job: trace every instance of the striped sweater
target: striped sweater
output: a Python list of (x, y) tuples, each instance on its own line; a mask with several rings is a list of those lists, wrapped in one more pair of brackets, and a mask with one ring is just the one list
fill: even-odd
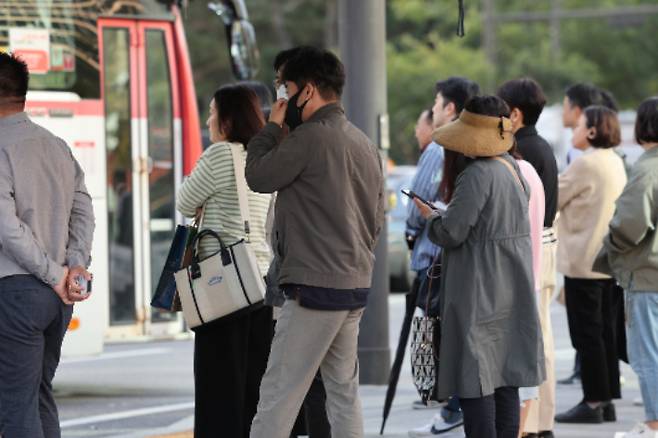
[[(212, 145), (203, 153), (192, 172), (183, 182), (177, 198), (177, 208), (185, 217), (193, 217), (198, 207), (206, 204), (202, 228), (209, 228), (217, 232), (225, 244), (230, 245), (246, 237), (243, 225), (240, 219), (240, 212), (233, 160), (229, 143), (221, 142)], [(250, 242), (258, 260), (259, 267), (263, 275), (267, 272), (271, 256), (266, 236), (265, 226), (271, 195), (256, 193), (247, 188), (248, 196), (250, 232)], [(200, 258), (207, 257), (219, 249), (219, 243), (210, 238), (205, 238), (200, 245)], [(245, 158), (247, 153), (242, 147)]]

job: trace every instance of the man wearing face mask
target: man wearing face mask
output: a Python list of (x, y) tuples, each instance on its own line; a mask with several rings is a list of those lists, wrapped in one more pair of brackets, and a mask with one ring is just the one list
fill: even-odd
[[(254, 191), (268, 193), (278, 191), (274, 231), (277, 244), (274, 250), (282, 260), (278, 280), (286, 296), (277, 325), (266, 373), (262, 381), (258, 409), (251, 428), (251, 438), (286, 438), (290, 434), (296, 415), (319, 367), (327, 390), (326, 406), (333, 436), (348, 438), (363, 438), (363, 423), (358, 388), (357, 336), (359, 324), (371, 285), (375, 244), (384, 221), (384, 183), (381, 161), (376, 146), (359, 130), (347, 120), (339, 101), (345, 80), (342, 63), (329, 51), (305, 47), (284, 64), (282, 75), (290, 100), (280, 99), (273, 105), (269, 123), (249, 144), (246, 171), (247, 182)], [(283, 139), (284, 121), (292, 131)]]
[[(306, 435), (310, 438), (331, 438), (331, 432), (326, 411), (326, 394), (319, 369), (304, 400), (303, 405), (290, 437), (294, 438), (301, 435)], [(274, 310), (273, 314), (275, 319), (278, 319), (281, 307), (286, 302), (283, 292), (279, 286), (278, 279), (281, 264), (280, 257), (275, 254), (270, 265), (266, 278), (267, 285), (265, 303), (272, 306)], [(282, 98), (287, 99), (287, 91), (286, 86), (282, 79), (282, 74), (285, 63), (296, 55), (304, 47), (296, 47), (279, 52), (276, 56), (273, 65), (276, 77), (274, 83), (277, 94), (277, 99)], [(277, 244), (273, 231), (275, 221), (274, 212), (276, 201), (276, 194), (272, 198), (268, 214), (268, 229), (271, 248), (275, 248)]]

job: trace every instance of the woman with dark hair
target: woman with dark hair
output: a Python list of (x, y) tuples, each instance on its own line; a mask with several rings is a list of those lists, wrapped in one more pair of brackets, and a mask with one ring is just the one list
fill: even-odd
[(626, 291), (628, 358), (633, 369), (638, 376), (645, 409), (645, 421), (636, 425), (631, 431), (625, 434), (625, 438), (658, 438), (658, 335), (656, 329), (658, 325), (658, 232), (658, 156), (658, 96), (644, 100), (638, 109), (635, 130), (636, 141), (646, 150), (631, 169), (628, 182), (616, 203), (616, 210), (609, 226), (609, 233), (604, 240), (604, 247), (597, 258), (594, 268), (598, 271), (612, 274)]
[(417, 206), (428, 219), (429, 238), (443, 249), (440, 307), (442, 329), (439, 355), (442, 359), (439, 369), (439, 399), (457, 395), (463, 411), (465, 433), (470, 438), (516, 438), (519, 431), (519, 387), (534, 387), (544, 379), (543, 348), (534, 292), (529, 209), (529, 188), (515, 160), (507, 153), (514, 144), (508, 106), (496, 96), (481, 96), (470, 99), (457, 120), (434, 131), (434, 140), (448, 150), (458, 152), (472, 159), (456, 179), (450, 201), (444, 214), (434, 212), (415, 200)]
[[(207, 122), (213, 144), (203, 153), (192, 172), (184, 181), (178, 195), (177, 208), (184, 216), (193, 217), (203, 209), (203, 227), (216, 231), (228, 246), (244, 238), (250, 243), (256, 255), (261, 273), (266, 273), (271, 257), (265, 234), (265, 223), (271, 195), (254, 193), (247, 186), (250, 232), (246, 235), (240, 212), (232, 149), (237, 149), (246, 158), (246, 144), (265, 125), (257, 94), (246, 85), (224, 85), (216, 91), (210, 105), (210, 115)], [(260, 382), (266, 367), (272, 333), (272, 318), (271, 307), (265, 307), (248, 314), (196, 328), (194, 364), (195, 386), (195, 438), (214, 438), (222, 436), (239, 438), (248, 437), (251, 423), (256, 411)], [(206, 257), (219, 249), (216, 241), (209, 239), (200, 243), (200, 258)]]
[(621, 396), (620, 391), (617, 328), (616, 320), (623, 297), (616, 290), (615, 280), (608, 275), (592, 271), (592, 265), (603, 244), (603, 240), (615, 209), (615, 202), (621, 193), (626, 182), (626, 175), (623, 162), (612, 148), (620, 143), (620, 127), (616, 112), (603, 106), (588, 106), (580, 117), (573, 133), (572, 146), (584, 152), (559, 176), (558, 189), (558, 210), (561, 214), (558, 224), (557, 270), (565, 276), (565, 296), (569, 327), (572, 343), (581, 359), (581, 378), (584, 397), (580, 403), (566, 412), (556, 415), (556, 422), (577, 423), (599, 423), (616, 420), (615, 410), (611, 400)]

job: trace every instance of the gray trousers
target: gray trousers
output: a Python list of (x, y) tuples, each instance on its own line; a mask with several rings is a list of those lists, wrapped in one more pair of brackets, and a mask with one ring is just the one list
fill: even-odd
[(286, 300), (277, 323), (266, 372), (261, 383), (259, 404), (250, 433), (250, 438), (289, 438), (298, 412), (318, 369), (320, 370), (327, 394), (326, 407), (333, 438), (360, 438), (364, 437), (361, 405), (358, 392), (359, 374), (357, 355), (357, 342), (360, 320), (364, 309), (349, 311), (333, 311), (315, 310), (302, 307), (294, 300)]
[(0, 435), (4, 438), (61, 438), (59, 420), (51, 383), (59, 362), (62, 342), (72, 314), (73, 306), (64, 304), (50, 287), (30, 275), (18, 275), (0, 279)]

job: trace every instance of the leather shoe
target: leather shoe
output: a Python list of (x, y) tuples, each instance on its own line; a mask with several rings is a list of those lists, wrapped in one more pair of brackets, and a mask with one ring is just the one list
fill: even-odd
[(561, 423), (585, 423), (592, 424), (603, 423), (603, 409), (601, 405), (595, 408), (591, 408), (585, 401), (583, 401), (566, 412), (559, 414), (555, 416), (555, 421)]
[(552, 431), (540, 431), (537, 436), (540, 438), (554, 438), (554, 435)]
[(603, 420), (606, 422), (616, 422), (616, 411), (615, 406), (612, 401), (610, 401), (603, 404), (602, 403), (602, 408)]

